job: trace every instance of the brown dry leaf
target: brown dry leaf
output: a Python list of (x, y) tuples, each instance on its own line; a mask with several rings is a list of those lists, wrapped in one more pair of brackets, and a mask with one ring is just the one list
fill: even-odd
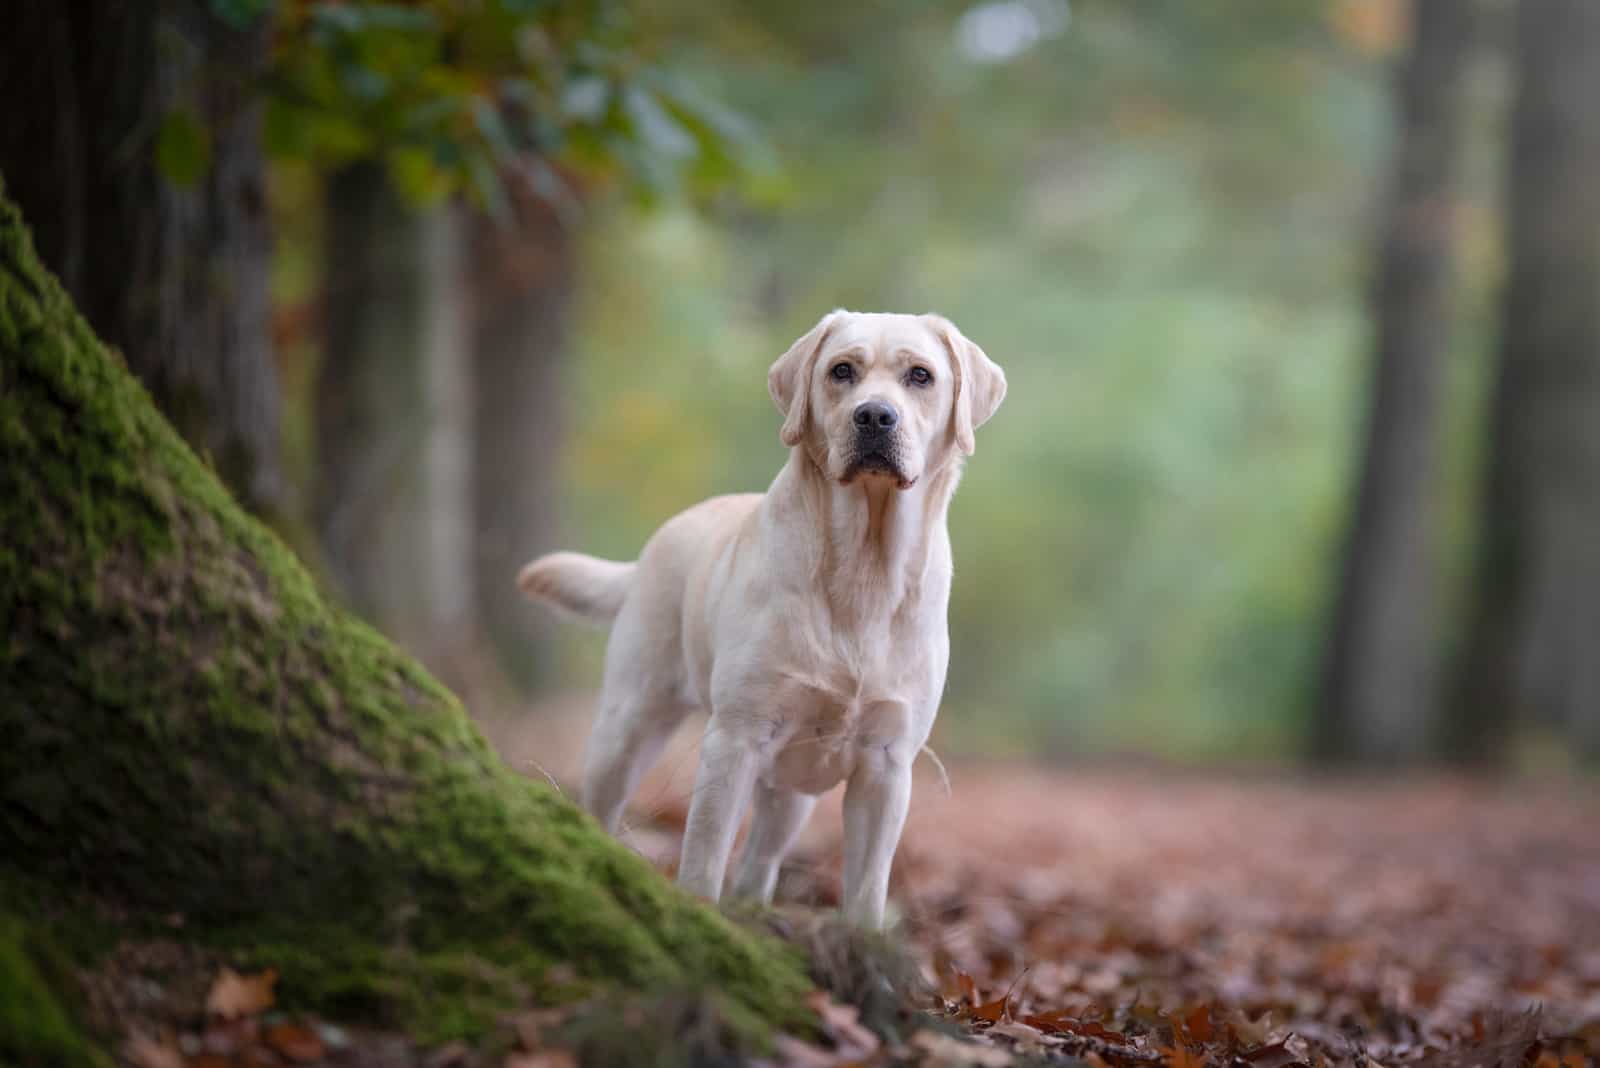
[(268, 1048), (263, 1046), (253, 1046), (247, 1048), (240, 1053), (235, 1061), (231, 1062), (234, 1068), (279, 1068), (283, 1061)]
[(1128, 1045), (1128, 1040), (1125, 1035), (1108, 1029), (1097, 1022), (1079, 1019), (1077, 1013), (1067, 1010), (1059, 1010), (1045, 1013), (1025, 1015), (1022, 1022), (1030, 1026), (1046, 1031), (1068, 1034), (1097, 1039), (1116, 1045)]
[(322, 1040), (313, 1030), (297, 1024), (283, 1023), (268, 1028), (265, 1034), (265, 1042), (286, 1059), (298, 1063), (306, 1063), (318, 1060), (325, 1056), (326, 1049)]
[(1299, 1056), (1287, 1047), (1284, 1042), (1279, 1042), (1255, 1049), (1240, 1055), (1240, 1059), (1253, 1068), (1284, 1068), (1301, 1062)]
[(231, 1057), (217, 1053), (202, 1053), (188, 1058), (185, 1063), (186, 1068), (236, 1068), (236, 1063)]
[(424, 1068), (451, 1068), (468, 1063), (472, 1055), (472, 1050), (464, 1041), (454, 1040), (433, 1050), (423, 1061)]
[(1247, 1013), (1236, 1010), (1225, 1015), (1224, 1020), (1242, 1043), (1248, 1046), (1259, 1046), (1266, 1043), (1270, 1037), (1271, 1025), (1270, 1014), (1264, 1012), (1258, 1019), (1252, 1019)]
[(260, 1022), (257, 1017), (245, 1017), (235, 1020), (223, 1020), (213, 1016), (208, 1022), (201, 1038), (201, 1047), (204, 1052), (230, 1057), (235, 1056), (241, 1049), (251, 1046), (259, 1040)]
[(508, 1054), (503, 1064), (503, 1068), (577, 1068), (577, 1060), (570, 1051), (553, 1049), (536, 1052), (515, 1052)]
[(930, 1030), (921, 1030), (912, 1036), (909, 1045), (925, 1054), (927, 1068), (954, 1068), (958, 1066), (975, 1065), (981, 1068), (1007, 1068), (1015, 1059), (1009, 1051), (962, 1040)]
[(1175, 1038), (1174, 1045), (1158, 1048), (1163, 1064), (1168, 1068), (1205, 1068), (1210, 1062), (1205, 1050), (1193, 1048)]
[(1534, 1060), (1534, 1068), (1584, 1068), (1584, 1056), (1581, 1049), (1568, 1049), (1562, 1050), (1540, 1049), (1538, 1060)]
[(842, 1059), (835, 1053), (787, 1035), (779, 1035), (774, 1040), (775, 1051), (778, 1055), (778, 1064), (783, 1068), (837, 1068)]
[(997, 1023), (985, 1033), (991, 1036), (1008, 1038), (1015, 1042), (1020, 1050), (1027, 1053), (1035, 1052), (1044, 1045), (1044, 1032), (1027, 1024), (1009, 1020), (1005, 1020)]
[(826, 1032), (842, 1050), (849, 1050), (853, 1055), (862, 1056), (875, 1052), (881, 1044), (878, 1036), (859, 1022), (859, 1010), (853, 1006), (842, 1005), (832, 1000), (824, 991), (813, 991), (807, 998), (807, 1003), (820, 1019)]
[(278, 977), (277, 970), (269, 968), (260, 973), (244, 976), (224, 966), (207, 995), (206, 1012), (224, 1019), (260, 1014), (275, 1003), (274, 987)]
[(565, 1023), (571, 1016), (572, 1012), (570, 1008), (552, 1008), (526, 1011), (518, 1014), (512, 1022), (521, 1049), (528, 1052), (535, 1052), (541, 1049), (543, 1033), (547, 1030)]
[(1184, 1030), (1190, 1039), (1199, 1043), (1209, 1043), (1215, 1038), (1215, 1031), (1209, 1007), (1201, 1003), (1183, 1017)]
[(976, 982), (970, 974), (958, 968), (953, 968), (953, 974), (956, 992), (960, 996), (956, 999), (964, 1001), (971, 1006), (978, 1006), (979, 998)]
[(186, 1068), (184, 1058), (170, 1037), (159, 1040), (140, 1034), (130, 1035), (123, 1047), (122, 1056), (137, 1068)]
[(1029, 1026), (1048, 1032), (1062, 1032), (1068, 1030), (1068, 1025), (1077, 1025), (1076, 1014), (1066, 1010), (1055, 1010), (1042, 1013), (1027, 1014), (1022, 1017), (1022, 1022)]
[(1010, 993), (1008, 992), (1000, 997), (989, 1002), (978, 1005), (970, 1010), (968, 1015), (971, 1019), (993, 1023), (997, 1022), (1006, 1016), (1010, 1000)]

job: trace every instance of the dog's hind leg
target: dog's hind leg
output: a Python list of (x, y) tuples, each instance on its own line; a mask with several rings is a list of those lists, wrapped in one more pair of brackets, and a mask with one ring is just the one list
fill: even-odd
[(816, 804), (816, 797), (790, 790), (784, 790), (758, 784), (755, 789), (751, 828), (733, 881), (733, 893), (740, 897), (754, 899), (764, 904), (771, 902), (782, 862)]
[(597, 721), (591, 733), (585, 760), (583, 805), (612, 834), (616, 833), (624, 807), (644, 772), (658, 757), (673, 732), (687, 715), (687, 709), (664, 701), (649, 701), (631, 696), (619, 698), (608, 694), (603, 697)]

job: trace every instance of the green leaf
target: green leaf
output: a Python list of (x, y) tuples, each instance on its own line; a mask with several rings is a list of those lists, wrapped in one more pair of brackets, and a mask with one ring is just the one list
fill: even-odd
[(202, 179), (209, 168), (211, 148), (209, 131), (191, 109), (180, 108), (167, 113), (157, 136), (155, 163), (159, 171), (171, 184), (183, 188), (193, 187)]
[(438, 166), (427, 151), (403, 146), (392, 151), (387, 156), (388, 170), (395, 187), (407, 203), (418, 208), (436, 204), (452, 191), (453, 185), (451, 171)]
[(307, 127), (310, 120), (301, 110), (281, 97), (269, 96), (265, 104), (263, 131), (263, 142), (268, 156), (275, 159), (285, 159), (303, 156), (308, 153), (309, 139)]
[(695, 139), (650, 92), (637, 87), (629, 87), (624, 98), (624, 106), (637, 134), (645, 146), (654, 153), (669, 159), (690, 158), (697, 154), (698, 146)]
[(607, 112), (610, 102), (611, 88), (607, 78), (595, 75), (577, 77), (567, 84), (561, 95), (561, 112), (567, 119), (578, 122), (595, 123), (601, 120)]
[(474, 152), (467, 157), (468, 176), (472, 187), (489, 216), (497, 225), (508, 226), (514, 218), (509, 198), (493, 161), (483, 154)]
[(473, 115), (476, 126), (486, 142), (496, 154), (509, 155), (515, 152), (516, 148), (510, 131), (503, 120), (498, 107), (494, 101), (480, 97), (473, 103)]
[(341, 84), (356, 100), (369, 103), (381, 100), (389, 90), (389, 79), (382, 73), (357, 62), (341, 63), (338, 69)]
[(385, 4), (324, 4), (313, 7), (313, 29), (349, 34), (372, 30), (411, 32), (430, 32), (438, 29), (438, 20), (432, 11)]
[(275, 6), (275, 0), (210, 0), (210, 7), (213, 14), (236, 29), (244, 29), (258, 18), (270, 12)]
[(667, 107), (677, 116), (698, 121), (720, 138), (736, 146), (753, 146), (759, 144), (760, 138), (749, 121), (742, 115), (702, 92), (689, 81), (670, 72), (653, 71), (649, 79), (650, 83), (658, 86), (658, 94)]

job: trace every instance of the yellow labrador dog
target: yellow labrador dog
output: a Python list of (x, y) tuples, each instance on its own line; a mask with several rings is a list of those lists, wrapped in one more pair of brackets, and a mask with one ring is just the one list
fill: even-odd
[(1004, 372), (948, 321), (937, 316), (835, 312), (825, 317), (772, 365), (767, 379), (791, 456), (766, 493), (710, 498), (670, 520), (650, 539), (637, 562), (619, 563), (563, 551), (525, 566), (518, 581), (526, 595), (589, 621), (612, 624), (599, 711), (587, 754), (583, 797), (586, 807), (613, 833), (629, 794), (680, 722), (694, 709), (709, 711), (680, 863), (679, 882), (693, 893), (717, 901), (743, 809), (753, 802), (753, 819), (732, 892), (767, 902), (772, 896), (780, 864), (819, 795), (844, 781), (844, 910), (853, 923), (882, 926), (891, 864), (907, 813), (913, 761), (929, 735), (943, 690), (949, 650), (946, 616), (953, 567), (945, 515), (978, 427), (993, 415), (1007, 391)]

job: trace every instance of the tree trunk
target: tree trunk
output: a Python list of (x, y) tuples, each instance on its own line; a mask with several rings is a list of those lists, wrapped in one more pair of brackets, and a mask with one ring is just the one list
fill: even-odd
[(1467, 761), (1488, 762), (1500, 756), (1513, 722), (1540, 720), (1573, 729), (1592, 756), (1600, 756), (1600, 561), (1600, 111), (1600, 5), (1590, 0), (1526, 0), (1517, 7), (1516, 77), (1509, 184), (1509, 276), (1492, 410), (1475, 611), (1461, 676), (1460, 713), (1452, 728), (1454, 753)]
[[(162, 410), (197, 450), (208, 455), (232, 490), (253, 510), (270, 514), (285, 506), (279, 462), (279, 391), (269, 332), (268, 274), (270, 249), (260, 131), (262, 109), (254, 79), (267, 62), (268, 28), (264, 17), (242, 32), (221, 23), (201, 0), (169, 0), (153, 5), (66, 0), (25, 0), (7, 13), (7, 30), (0, 48), (0, 95), (17, 102), (0, 126), (0, 172), (38, 230), (41, 252), (99, 333), (120, 350)], [(156, 144), (165, 119), (175, 113), (196, 119), (209, 148), (189, 152), (205, 166), (192, 185), (180, 188), (156, 172)]]
[(505, 226), (480, 216), (475, 220), (472, 255), (474, 430), (473, 490), (477, 618), (502, 668), (522, 689), (532, 688), (548, 671), (549, 625), (528, 607), (513, 579), (527, 559), (556, 547), (562, 369), (569, 330), (575, 269), (574, 238), (551, 205), (508, 181), (516, 194), (517, 220)]
[(318, 473), (316, 519), (327, 566), (336, 585), (353, 607), (437, 670), (450, 674), (471, 642), (473, 600), (470, 393), (461, 274), (462, 241), (457, 210), (448, 207), (424, 212), (404, 205), (378, 163), (359, 163), (335, 173), (329, 183), (325, 348), (317, 391)]
[(1354, 509), (1345, 547), (1322, 672), (1314, 736), (1315, 755), (1326, 760), (1367, 763), (1406, 763), (1428, 754), (1438, 635), (1434, 615), (1443, 386), (1451, 332), (1451, 297), (1466, 76), (1472, 52), (1472, 5), (1458, 0), (1419, 0), (1415, 7), (1412, 45), (1398, 80), (1399, 119), (1389, 197), (1372, 301), (1376, 335), (1369, 408)]
[(0, 195), (0, 658), (0, 890), (36, 885), (64, 923), (84, 901), (112, 906), (125, 926), (181, 915), (183, 937), (251, 955), (284, 971), (284, 988), (307, 1007), (386, 1007), (435, 1032), (463, 1032), (519, 997), (553, 998), (574, 992), (555, 964), (566, 964), (581, 982), (608, 988), (718, 989), (749, 1018), (794, 1019), (805, 984), (793, 960), (682, 894), (550, 788), (518, 778), (495, 757), (449, 693), (374, 631), (324, 602), (311, 578), (266, 528), (246, 515), (150, 404), (146, 394), (97, 340), (57, 283), (38, 264), (16, 209)]

